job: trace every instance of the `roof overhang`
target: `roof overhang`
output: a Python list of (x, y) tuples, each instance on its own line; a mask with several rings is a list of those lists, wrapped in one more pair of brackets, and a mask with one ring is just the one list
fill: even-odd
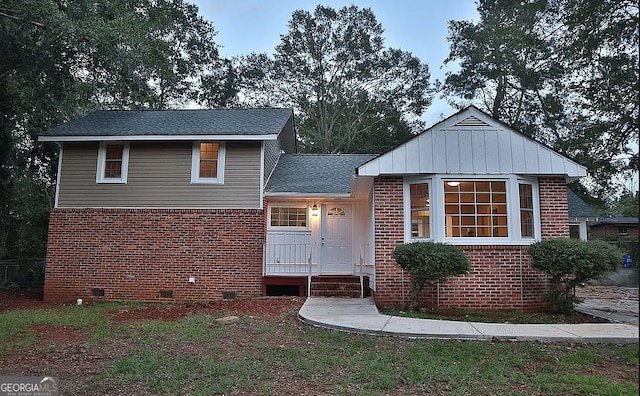
[(239, 140), (252, 141), (275, 140), (278, 138), (278, 134), (250, 135), (237, 134), (231, 135), (218, 134), (214, 135), (146, 135), (124, 136), (125, 135), (112, 136), (39, 136), (38, 140), (44, 142), (84, 142), (107, 141), (186, 141), (209, 140)]

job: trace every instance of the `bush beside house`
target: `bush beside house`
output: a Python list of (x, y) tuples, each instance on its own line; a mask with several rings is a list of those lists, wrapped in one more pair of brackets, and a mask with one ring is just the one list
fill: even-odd
[(569, 314), (573, 311), (574, 304), (581, 301), (573, 295), (575, 287), (590, 280), (598, 278), (608, 272), (616, 270), (622, 260), (622, 254), (614, 247), (603, 241), (582, 241), (574, 239), (555, 238), (542, 241), (532, 244), (527, 251), (531, 257), (531, 264), (533, 268), (545, 273), (550, 276), (549, 288), (546, 295), (547, 301), (551, 303), (557, 311)]
[(426, 281), (434, 281), (443, 282), (453, 276), (468, 273), (470, 266), (469, 260), (461, 249), (455, 246), (442, 243), (424, 242), (417, 242), (399, 245), (393, 250), (393, 257), (401, 268), (409, 272), (411, 276), (411, 299), (409, 308), (415, 312), (421, 308), (420, 296)]

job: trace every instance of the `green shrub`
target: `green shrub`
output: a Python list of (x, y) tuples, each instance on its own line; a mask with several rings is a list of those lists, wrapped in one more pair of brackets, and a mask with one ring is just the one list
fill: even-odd
[(572, 239), (550, 239), (532, 244), (528, 249), (531, 260), (532, 267), (549, 275), (551, 281), (546, 296), (546, 300), (554, 305), (556, 310), (569, 315), (573, 310), (575, 303), (580, 302), (574, 295), (575, 286), (600, 277), (608, 272), (615, 271), (622, 261), (622, 254), (614, 247), (608, 243), (599, 240), (583, 241)]
[(425, 242), (416, 242), (396, 246), (394, 250), (393, 257), (399, 266), (410, 273), (411, 279), (411, 297), (410, 310), (417, 310), (421, 307), (420, 300), (420, 295), (426, 281), (438, 281), (442, 282), (455, 275), (468, 273), (470, 266), (470, 262), (461, 249), (455, 246), (441, 243)]

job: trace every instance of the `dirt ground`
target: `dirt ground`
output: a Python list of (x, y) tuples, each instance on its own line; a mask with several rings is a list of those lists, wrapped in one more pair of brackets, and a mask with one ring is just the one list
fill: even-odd
[(639, 305), (639, 292), (638, 287), (610, 286), (585, 286), (576, 288), (576, 296), (586, 300), (584, 301), (596, 302), (600, 305), (607, 306), (613, 310), (618, 310), (638, 313)]
[[(93, 343), (87, 342), (89, 335), (86, 329), (44, 324), (38, 324), (31, 329), (38, 339), (30, 348), (34, 353), (11, 354), (0, 358), (0, 373), (9, 372), (13, 375), (29, 375), (52, 371), (65, 380), (68, 387), (76, 394), (94, 394), (87, 379), (100, 375), (112, 362), (129, 354), (131, 343), (127, 338), (112, 338), (107, 342)], [(232, 333), (220, 338), (218, 347), (228, 350), (231, 355), (242, 353), (254, 353), (249, 346), (265, 343), (280, 347), (301, 342), (293, 331), (304, 327), (294, 315), (306, 299), (299, 297), (267, 297), (247, 300), (220, 301), (202, 304), (153, 305), (146, 307), (114, 310), (110, 314), (114, 322), (134, 325), (138, 320), (151, 319), (167, 321), (180, 320), (192, 314), (197, 313), (219, 317), (223, 315), (233, 315), (250, 320), (250, 326), (269, 326), (269, 332), (264, 334), (256, 330), (242, 333), (244, 337), (237, 337)], [(17, 309), (48, 307), (58, 305), (44, 303), (38, 291), (0, 291), (0, 312)], [(285, 373), (273, 379), (284, 389), (298, 390), (303, 394), (326, 394), (309, 389), (307, 384), (299, 384), (296, 378)], [(634, 381), (637, 367), (619, 364), (614, 367), (609, 362), (610, 376), (618, 381), (622, 378), (624, 382)], [(130, 384), (124, 387), (113, 384), (113, 389), (107, 389), (106, 394), (143, 394), (146, 388), (137, 389)], [(410, 387), (406, 392), (398, 391), (407, 394), (422, 393)], [(607, 367), (597, 367), (600, 373)], [(591, 371), (583, 375), (594, 375)]]

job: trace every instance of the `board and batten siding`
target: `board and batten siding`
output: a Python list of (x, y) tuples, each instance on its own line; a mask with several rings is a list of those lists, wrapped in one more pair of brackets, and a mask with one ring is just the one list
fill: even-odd
[(556, 152), (550, 148), (502, 124), (482, 112), (469, 108), (448, 119), (437, 124), (406, 142), (359, 167), (357, 172), (361, 176), (371, 176), (399, 174), (421, 174), (490, 175), (511, 174), (534, 175), (565, 175), (573, 178), (586, 176), (586, 168)]
[(64, 144), (59, 186), (58, 207), (63, 208), (93, 207), (100, 208), (122, 207), (127, 208), (146, 208), (150, 207), (175, 208), (260, 208), (260, 177), (261, 167), (260, 142), (226, 142), (224, 173), (224, 184), (191, 184), (192, 142), (172, 141), (168, 142), (130, 142), (128, 179), (126, 184), (96, 184), (98, 142)]

